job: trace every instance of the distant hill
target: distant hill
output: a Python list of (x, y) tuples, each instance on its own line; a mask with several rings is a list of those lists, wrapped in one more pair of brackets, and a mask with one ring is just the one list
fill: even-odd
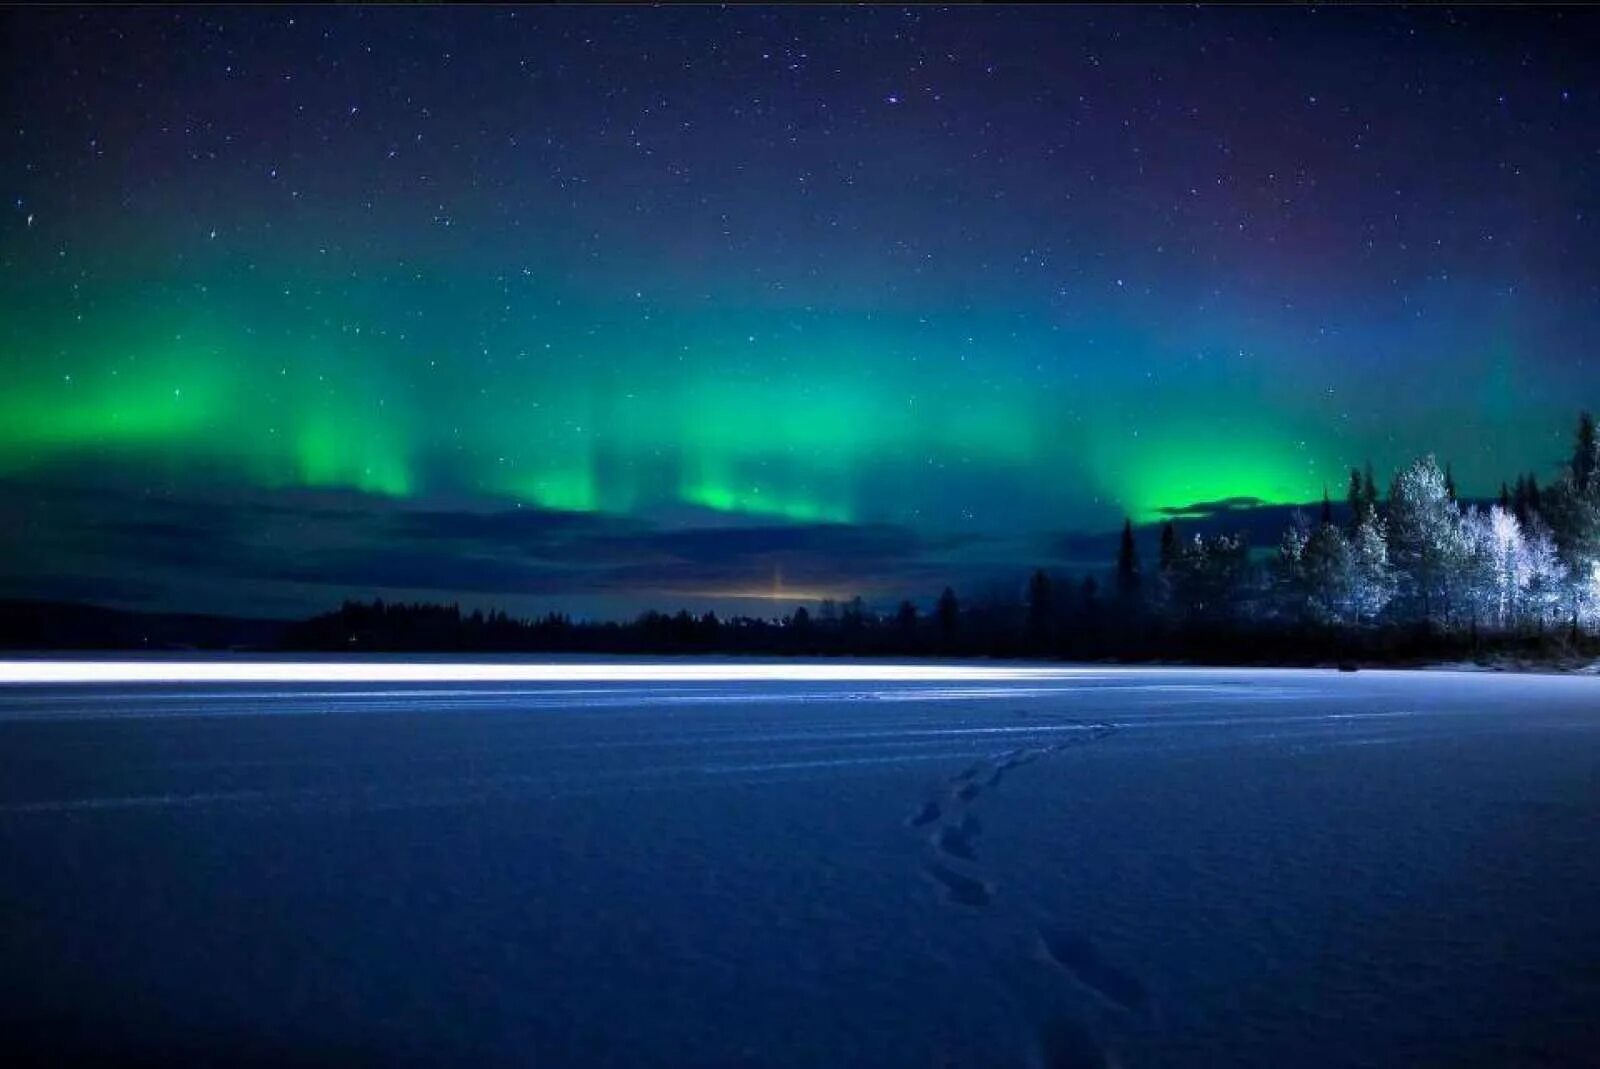
[(182, 650), (187, 649), (228, 650), (271, 649), (277, 646), (287, 625), (282, 621), (187, 613), (155, 613), (128, 611), (66, 602), (0, 599), (0, 648), (15, 650)]

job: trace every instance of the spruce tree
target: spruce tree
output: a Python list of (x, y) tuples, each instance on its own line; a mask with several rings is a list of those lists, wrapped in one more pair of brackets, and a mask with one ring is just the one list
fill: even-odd
[(1118, 594), (1125, 599), (1133, 599), (1139, 592), (1141, 578), (1136, 544), (1130, 518), (1126, 519), (1121, 537), (1116, 568), (1116, 577)]
[(941, 635), (947, 640), (954, 636), (958, 624), (959, 612), (959, 604), (955, 592), (950, 587), (946, 587), (942, 592), (938, 600), (936, 608), (936, 615)]
[(1596, 426), (1592, 414), (1584, 410), (1580, 415), (1574, 445), (1572, 468), (1575, 486), (1580, 493), (1588, 493), (1594, 480), (1597, 463), (1600, 458), (1597, 454)]
[(1030, 580), (1027, 595), (1027, 620), (1028, 638), (1036, 649), (1048, 646), (1054, 622), (1054, 612), (1052, 596), (1052, 584), (1045, 570), (1037, 569)]
[(1360, 524), (1365, 516), (1365, 502), (1361, 472), (1356, 468), (1352, 467), (1347, 492), (1347, 501), (1350, 511), (1350, 525), (1353, 532)]
[(1180, 549), (1175, 526), (1170, 520), (1163, 524), (1160, 537), (1159, 568), (1162, 574), (1168, 574), (1175, 566), (1178, 560)]

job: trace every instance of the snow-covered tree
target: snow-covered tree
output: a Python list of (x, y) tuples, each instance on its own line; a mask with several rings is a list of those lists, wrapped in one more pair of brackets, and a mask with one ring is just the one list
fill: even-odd
[(1461, 516), (1447, 489), (1445, 477), (1432, 454), (1418, 459), (1395, 476), (1390, 490), (1388, 525), (1390, 558), (1401, 579), (1400, 591), (1412, 613), (1425, 622), (1448, 619), (1453, 595), (1464, 556)]
[(1542, 496), (1542, 515), (1548, 521), (1559, 556), (1569, 575), (1566, 611), (1572, 630), (1592, 626), (1595, 600), (1591, 593), (1596, 569), (1600, 564), (1600, 479), (1590, 478), (1586, 486), (1581, 485), (1575, 472), (1570, 468)]
[(1496, 505), (1485, 511), (1470, 506), (1462, 518), (1462, 541), (1464, 549), (1460, 593), (1473, 626), (1504, 630), (1513, 626), (1520, 601), (1530, 577), (1528, 549), (1519, 524), (1513, 513)]
[(1522, 592), (1521, 613), (1540, 633), (1559, 619), (1566, 598), (1569, 580), (1568, 570), (1562, 562), (1550, 529), (1535, 515), (1530, 523), (1525, 542), (1528, 579)]
[(1487, 540), (1495, 568), (1496, 617), (1498, 626), (1504, 628), (1513, 625), (1532, 575), (1530, 551), (1520, 523), (1511, 511), (1496, 504), (1485, 515), (1488, 536)]
[(1395, 593), (1395, 579), (1389, 562), (1386, 526), (1374, 511), (1368, 511), (1357, 526), (1351, 539), (1352, 573), (1351, 608), (1354, 623), (1358, 625), (1375, 619), (1389, 604)]
[(1303, 512), (1296, 510), (1281, 537), (1276, 555), (1272, 563), (1271, 576), (1278, 614), (1293, 620), (1302, 620), (1307, 612), (1308, 588), (1305, 566), (1305, 548), (1310, 539), (1309, 525)]

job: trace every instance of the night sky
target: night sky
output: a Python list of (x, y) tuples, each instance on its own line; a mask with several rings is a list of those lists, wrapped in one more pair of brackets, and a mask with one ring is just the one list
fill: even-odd
[(1341, 495), (1349, 466), (1371, 459), (1381, 476), (1420, 451), (1450, 460), (1464, 495), (1487, 495), (1522, 469), (1553, 475), (1578, 407), (1600, 397), (1600, 105), (1592, 63), (1600, 20), (1580, 10), (806, 8), (268, 9), (9, 10), (0, 15), (0, 504), (0, 594), (282, 616), (374, 594), (606, 615), (680, 603), (767, 614), (798, 598), (861, 593), (871, 601), (1006, 581), (1032, 566), (1099, 567), (1097, 533), (1231, 497), (1281, 504)]

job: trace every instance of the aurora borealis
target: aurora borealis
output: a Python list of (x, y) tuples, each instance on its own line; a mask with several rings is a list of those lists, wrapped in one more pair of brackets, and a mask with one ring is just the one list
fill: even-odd
[(1595, 227), (1600, 105), (1588, 62), (1596, 18), (1579, 10), (803, 8), (38, 9), (4, 12), (0, 243), (0, 479), (11, 516), (0, 580), (7, 592), (271, 613), (381, 592), (605, 611), (750, 594), (931, 595), (928, 585), (1050, 560), (1060, 538), (1223, 498), (1310, 502), (1367, 459), (1384, 473), (1423, 450), (1448, 458), (1468, 495), (1561, 460), (1572, 414), (1599, 393), (1600, 273)]

